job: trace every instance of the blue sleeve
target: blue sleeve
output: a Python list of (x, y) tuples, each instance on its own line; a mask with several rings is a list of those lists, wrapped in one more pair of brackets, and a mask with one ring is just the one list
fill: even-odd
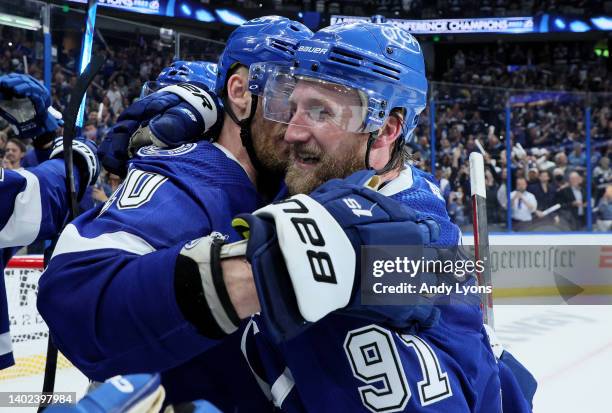
[(185, 320), (176, 302), (174, 287), (174, 272), (175, 262), (183, 245), (190, 240), (209, 234), (213, 230), (228, 233), (231, 219), (223, 214), (226, 197), (224, 192), (211, 187), (204, 196), (209, 200), (207, 207), (179, 187), (176, 183), (161, 175), (132, 169), (126, 180), (102, 209), (94, 209), (77, 218), (61, 235), (49, 266), (41, 278), (39, 287), (38, 308), (60, 350), (91, 379), (100, 380), (119, 374), (137, 371), (146, 372), (164, 371), (190, 359), (218, 343), (199, 334), (194, 326)]
[[(0, 224), (0, 248), (28, 245), (38, 239), (49, 239), (55, 237), (65, 223), (68, 210), (68, 203), (66, 191), (64, 160), (54, 159), (43, 163), (37, 167), (25, 170), (8, 170), (0, 168)], [(79, 186), (79, 174), (75, 174), (75, 185)]]

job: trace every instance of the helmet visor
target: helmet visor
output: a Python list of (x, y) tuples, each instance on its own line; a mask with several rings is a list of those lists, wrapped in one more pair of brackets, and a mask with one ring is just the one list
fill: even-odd
[(371, 132), (366, 124), (368, 112), (368, 96), (357, 89), (339, 84), (331, 81), (296, 75), (292, 69), (285, 67), (277, 67), (268, 77), (264, 89), (263, 98), (264, 118), (282, 123), (312, 128), (334, 127), (349, 132)]
[(141, 99), (153, 93), (168, 85), (164, 83), (157, 81), (146, 81), (142, 87), (140, 97)]

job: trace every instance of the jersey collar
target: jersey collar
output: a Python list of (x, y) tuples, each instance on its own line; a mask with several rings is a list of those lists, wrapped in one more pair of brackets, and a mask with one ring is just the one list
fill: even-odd
[(406, 165), (405, 169), (402, 170), (397, 177), (385, 184), (378, 192), (386, 196), (391, 196), (401, 192), (408, 189), (412, 187), (413, 183), (413, 175), (412, 170), (410, 165)]
[(222, 145), (217, 142), (213, 142), (212, 144), (220, 150), (229, 158), (238, 163), (247, 175), (248, 177), (248, 174), (245, 168), (229, 150)]

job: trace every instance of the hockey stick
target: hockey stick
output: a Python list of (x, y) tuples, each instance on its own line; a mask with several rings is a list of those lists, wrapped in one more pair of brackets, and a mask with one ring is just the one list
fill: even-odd
[(81, 101), (94, 77), (101, 68), (105, 61), (104, 55), (95, 55), (79, 77), (75, 86), (70, 96), (70, 102), (65, 113), (65, 123), (63, 139), (64, 155), (66, 170), (66, 183), (70, 197), (69, 205), (70, 209), (69, 221), (73, 219), (77, 216), (77, 205), (75, 184), (73, 170), (73, 160), (72, 143), (76, 135), (76, 122)]
[[(74, 88), (71, 93), (69, 104), (65, 112), (63, 141), (67, 191), (69, 208), (68, 215), (68, 222), (72, 221), (78, 214), (78, 207), (74, 176), (72, 143), (76, 135), (76, 119), (82, 99), (86, 92), (89, 85), (106, 60), (103, 55), (95, 55), (86, 68), (78, 78)], [(53, 393), (54, 389), (56, 369), (57, 365), (58, 351), (52, 340), (51, 335), (49, 334), (43, 386), (42, 393)], [(46, 406), (40, 404), (38, 411), (41, 412)]]
[[(483, 265), (483, 272), (477, 272), (479, 286), (492, 286), (490, 259), (488, 229), (486, 203), (486, 191), (484, 161), (482, 154), (476, 152), (472, 152), (469, 157), (470, 177), (472, 205), (473, 219), (473, 226), (475, 257), (477, 261), (482, 259)], [(492, 291), (489, 293), (481, 292), (480, 294), (484, 323), (492, 327), (494, 323)]]

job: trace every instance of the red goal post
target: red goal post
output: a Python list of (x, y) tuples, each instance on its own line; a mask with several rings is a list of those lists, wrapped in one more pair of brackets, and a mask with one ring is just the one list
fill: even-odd
[[(44, 268), (44, 263), (42, 255), (14, 256), (8, 263), (3, 273), (8, 301), (11, 340), (16, 364), (6, 369), (0, 371), (0, 389), (12, 381), (28, 377), (41, 377), (44, 373), (48, 334), (48, 329), (36, 308), (36, 299), (38, 291), (38, 282)], [(61, 353), (58, 360), (58, 369), (75, 368)], [(34, 387), (33, 391), (40, 390)]]

